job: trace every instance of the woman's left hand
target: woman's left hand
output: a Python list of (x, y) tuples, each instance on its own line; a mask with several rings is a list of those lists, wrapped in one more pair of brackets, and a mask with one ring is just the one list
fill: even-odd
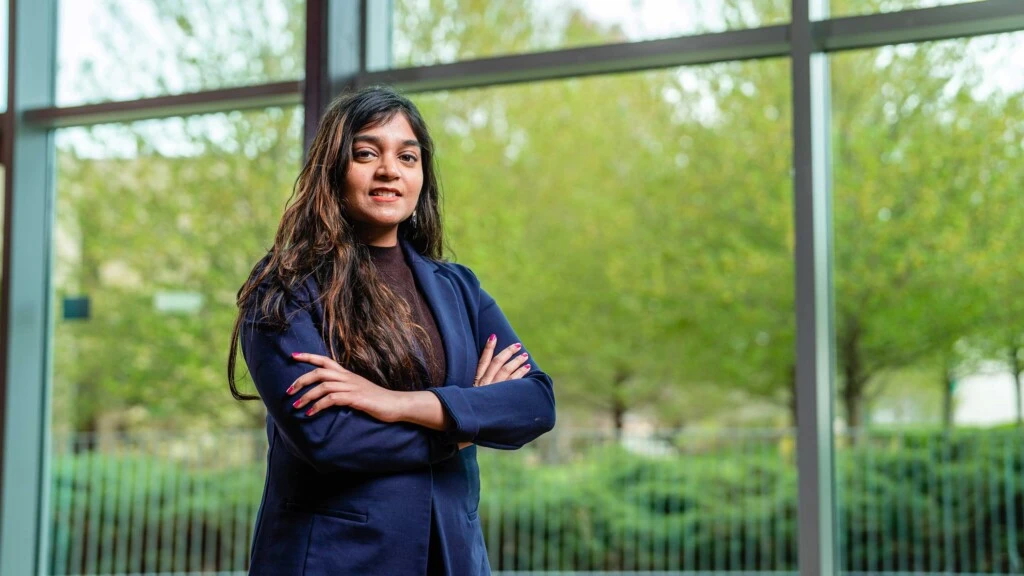
[(331, 358), (315, 354), (301, 353), (293, 353), (292, 357), (297, 361), (312, 364), (318, 368), (298, 378), (287, 390), (288, 395), (294, 395), (304, 388), (316, 384), (292, 404), (297, 409), (306, 409), (306, 416), (312, 416), (330, 406), (346, 406), (365, 413), (383, 422), (398, 422), (401, 417), (399, 392), (386, 389), (354, 373), (343, 368)]

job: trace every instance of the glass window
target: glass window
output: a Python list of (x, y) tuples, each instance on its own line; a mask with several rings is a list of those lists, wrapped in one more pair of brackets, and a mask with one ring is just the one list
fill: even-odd
[(46, 557), (53, 573), (155, 573), (245, 570), (249, 537), (262, 486), (266, 446), (260, 402), (237, 403), (228, 395), (225, 369), (237, 291), (264, 250), (269, 248), (301, 161), (302, 109), (271, 109), (58, 130), (57, 134), (57, 187), (54, 267), (55, 331), (53, 335), (52, 478), (51, 543)]
[(125, 100), (302, 78), (304, 69), (305, 13), (303, 0), (210, 0), (205, 2), (144, 0), (62, 0), (59, 9), (56, 99), (58, 105), (65, 106), (116, 100)]
[(896, 12), (896, 11), (975, 2), (980, 0), (831, 0), (831, 16), (847, 16), (885, 12)]
[(850, 52), (832, 56), (833, 102), (836, 343), (838, 353), (837, 464), (842, 567), (851, 573), (1011, 573), (1019, 571), (1024, 543), (1020, 513), (1024, 460), (1020, 442), (1022, 361), (1024, 357), (1024, 305), (1019, 295), (1024, 272), (1018, 241), (1024, 221), (1024, 82), (1016, 64), (1024, 55), (1024, 33)]
[(481, 516), (493, 569), (505, 571), (671, 570), (792, 571), (796, 569), (796, 476), (792, 414), (794, 363), (793, 245), (789, 65), (784, 59), (429, 94), (416, 97), (436, 140), (444, 186), (447, 232), (458, 260), (473, 269), (556, 384), (560, 421), (555, 433), (517, 453), (480, 452)]
[(790, 21), (790, 0), (636, 0), (629, 2), (594, 2), (583, 0), (511, 0), (500, 2), (480, 2), (473, 0), (394, 0), (392, 17), (393, 33), (392, 55), (394, 67), (419, 66), (492, 56), (523, 53), (571, 47), (647, 40), (784, 23)]

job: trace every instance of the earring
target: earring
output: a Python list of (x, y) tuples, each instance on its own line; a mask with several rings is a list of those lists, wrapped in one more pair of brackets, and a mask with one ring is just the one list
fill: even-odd
[(416, 227), (417, 225), (417, 210), (414, 210), (411, 216), (410, 223), (412, 227)]

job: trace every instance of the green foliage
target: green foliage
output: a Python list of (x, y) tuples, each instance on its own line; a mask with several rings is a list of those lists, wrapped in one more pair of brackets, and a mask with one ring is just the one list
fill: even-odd
[(193, 570), (210, 570), (217, 566), (243, 566), (248, 559), (249, 539), (262, 489), (263, 463), (228, 466), (199, 466), (189, 460), (160, 458), (141, 452), (114, 455), (98, 452), (81, 452), (56, 456), (52, 469), (51, 509), (52, 513), (51, 542), (48, 558), (53, 573), (67, 574), (182, 571), (187, 567)]
[[(779, 456), (785, 451), (769, 444), (671, 457), (642, 457), (615, 447), (601, 447), (568, 464), (524, 466), (503, 455), (484, 454), (480, 461), (486, 482), (480, 512), (491, 555), (503, 570), (796, 570), (796, 519), (798, 496), (795, 464)], [(966, 432), (946, 436), (933, 430), (872, 435), (836, 455), (842, 566), (852, 571), (931, 571), (1011, 573), (1018, 569), (1024, 546), (1024, 462), (1018, 431)]]
[[(795, 464), (790, 455), (790, 436), (774, 434), (726, 437), (685, 434), (662, 456), (641, 456), (617, 445), (590, 441), (590, 448), (575, 447), (566, 457), (543, 459), (536, 446), (517, 453), (479, 451), (482, 484), (479, 515), (494, 570), (759, 570), (794, 571), (796, 567), (798, 489)], [(874, 433), (855, 439), (844, 438), (836, 456), (841, 566), (852, 571), (1015, 573), (1024, 550), (1024, 454), (1018, 429), (941, 433), (933, 429)], [(53, 557), (56, 567), (114, 566), (122, 555), (126, 565), (169, 571), (202, 565), (204, 570), (243, 570), (249, 535), (262, 486), (262, 464), (201, 462), (194, 453), (157, 459), (127, 450), (118, 455), (90, 452), (60, 454), (53, 463)]]

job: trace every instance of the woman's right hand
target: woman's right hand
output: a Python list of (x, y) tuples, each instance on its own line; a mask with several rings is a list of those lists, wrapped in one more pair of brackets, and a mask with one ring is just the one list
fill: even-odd
[[(531, 364), (524, 364), (528, 358), (527, 353), (516, 354), (521, 348), (521, 343), (516, 343), (507, 347), (494, 356), (497, 340), (496, 335), (492, 334), (487, 341), (481, 355), (473, 385), (475, 387), (484, 386), (500, 382), (521, 378), (527, 374), (531, 368)], [(458, 445), (460, 450), (470, 446), (472, 442), (463, 442)]]

